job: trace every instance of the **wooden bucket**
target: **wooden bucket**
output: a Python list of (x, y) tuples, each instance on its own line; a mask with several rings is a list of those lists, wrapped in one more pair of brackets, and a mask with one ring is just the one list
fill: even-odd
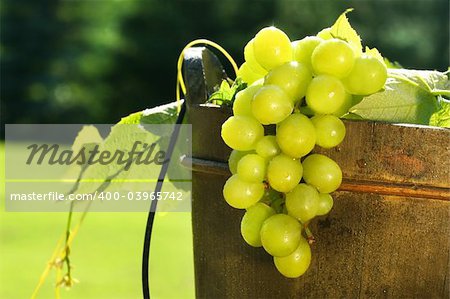
[(240, 234), (240, 222), (244, 212), (228, 206), (222, 196), (222, 187), (229, 176), (226, 163), (230, 150), (220, 138), (220, 126), (231, 114), (230, 109), (204, 105), (192, 104), (188, 109), (188, 116), (193, 128), (192, 166), (193, 170), (192, 211), (196, 292), (197, 298), (434, 298), (450, 298), (450, 130), (423, 126), (401, 125), (362, 121), (345, 121), (347, 135), (343, 143), (336, 148), (328, 150), (316, 148), (316, 152), (324, 153), (336, 161), (342, 167), (343, 181), (341, 188), (333, 194), (335, 204), (329, 215), (313, 220), (310, 227), (316, 239), (312, 247), (312, 262), (307, 272), (298, 279), (287, 279), (277, 272), (271, 257), (261, 248), (254, 248), (246, 244)]

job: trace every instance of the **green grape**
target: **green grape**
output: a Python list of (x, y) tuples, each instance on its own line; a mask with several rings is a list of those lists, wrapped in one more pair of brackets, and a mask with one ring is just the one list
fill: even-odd
[(276, 141), (276, 137), (272, 135), (269, 135), (262, 137), (258, 142), (255, 149), (257, 154), (267, 159), (270, 159), (279, 154), (280, 154), (281, 150), (278, 145)]
[(308, 36), (302, 39), (292, 42), (294, 60), (295, 60), (305, 65), (311, 72), (312, 70), (311, 57), (314, 50), (323, 40), (322, 38), (314, 36)]
[(333, 206), (333, 199), (331, 195), (327, 193), (319, 193), (319, 201), (317, 214), (318, 216), (322, 216), (328, 214), (331, 210)]
[(268, 71), (261, 66), (257, 61), (254, 54), (254, 49), (253, 47), (254, 39), (251, 39), (244, 48), (244, 58), (247, 63), (252, 70), (256, 73), (262, 75), (266, 75)]
[(224, 141), (230, 148), (241, 151), (246, 151), (251, 150), (255, 148), (256, 144), (264, 135), (264, 129), (262, 125), (258, 121), (251, 117), (245, 116), (233, 116), (229, 118), (222, 124), (221, 133), (222, 138)]
[(291, 278), (297, 278), (304, 274), (309, 267), (311, 260), (311, 251), (310, 246), (305, 238), (301, 237), (298, 246), (294, 252), (287, 256), (283, 257), (274, 257), (274, 263), (277, 269), (280, 273), (286, 277)]
[(228, 164), (230, 171), (232, 174), (236, 174), (237, 172), (237, 165), (241, 158), (248, 154), (253, 153), (255, 152), (251, 151), (242, 151), (232, 150), (228, 159)]
[(322, 29), (319, 33), (318, 32), (316, 36), (323, 39), (324, 40), (328, 40), (334, 38), (332, 34), (331, 33), (331, 29), (330, 27)]
[(251, 104), (254, 94), (260, 89), (261, 85), (253, 85), (249, 86), (245, 89), (240, 91), (236, 94), (235, 99), (233, 103), (233, 114), (236, 115), (241, 115), (252, 116), (252, 113)]
[(316, 144), (324, 148), (331, 148), (336, 146), (341, 143), (344, 138), (346, 133), (346, 129), (344, 123), (337, 117), (333, 115), (317, 115), (313, 117), (312, 116), (311, 120), (316, 130)]
[(345, 102), (347, 98), (347, 94), (343, 85), (341, 81), (332, 76), (326, 75), (319, 75), (313, 79), (308, 87), (306, 95), (306, 102), (309, 107), (317, 114), (331, 114), (336, 112)]
[(264, 75), (256, 73), (253, 70), (246, 61), (240, 67), (238, 70), (237, 75), (237, 77), (240, 77), (243, 81), (249, 85), (258, 80), (264, 77)]
[(365, 55), (363, 55), (355, 60), (355, 64), (353, 68), (348, 77), (343, 80), (343, 82), (346, 88), (350, 93), (358, 95), (367, 95), (372, 94), (378, 91), (383, 88), (387, 78), (387, 70), (385, 64), (376, 58)]
[(355, 62), (355, 55), (351, 46), (346, 42), (342, 40), (333, 38), (333, 39), (326, 40), (319, 44), (313, 51), (311, 59), (312, 66), (315, 74), (325, 74), (334, 76), (338, 78), (343, 78), (347, 76), (352, 69)]
[(338, 117), (340, 117), (348, 113), (350, 108), (352, 107), (353, 103), (352, 104), (353, 99), (352, 95), (348, 93), (347, 93), (343, 104), (334, 112), (331, 114)]
[(269, 206), (263, 203), (259, 202), (254, 205), (248, 208), (242, 219), (241, 224), (241, 234), (246, 243), (254, 247), (260, 247), (262, 246), (260, 233), (262, 225), (265, 220), (271, 216), (275, 214), (275, 210)]
[(298, 185), (290, 192), (286, 194), (286, 202), (285, 200), (287, 210), (290, 215), (298, 219), (303, 223), (305, 223), (315, 217), (317, 213), (319, 204), (319, 194), (317, 190), (312, 186), (303, 183)]
[(223, 194), (224, 198), (229, 205), (235, 208), (240, 209), (246, 209), (258, 202), (264, 194), (264, 190), (265, 188), (263, 183), (257, 183), (247, 182), (240, 179), (239, 175), (235, 174), (228, 179), (225, 184), (223, 190)]
[(340, 186), (342, 179), (342, 172), (338, 164), (334, 161), (326, 156), (319, 154), (312, 154), (305, 158), (302, 164), (303, 166), (303, 178), (305, 182), (317, 188), (319, 192), (324, 193), (329, 193), (334, 191)]
[(264, 158), (256, 154), (248, 154), (240, 159), (237, 166), (237, 173), (242, 180), (249, 182), (261, 182), (264, 180), (266, 173), (266, 166), (267, 162)]
[(279, 87), (275, 85), (264, 85), (260, 90), (256, 92), (253, 98), (252, 105), (252, 113), (257, 120), (263, 125), (274, 124), (279, 123), (291, 114), (294, 108), (293, 103), (287, 94)]
[(272, 69), (266, 76), (264, 84), (268, 85), (272, 84), (281, 87), (289, 96), (294, 102), (298, 102), (305, 96), (307, 87), (312, 79), (312, 75), (308, 68), (302, 64), (296, 61), (291, 61)]
[(294, 188), (301, 180), (303, 171), (301, 163), (297, 160), (284, 154), (281, 154), (274, 157), (269, 163), (267, 169), (267, 178), (269, 183), (272, 188), (280, 192), (288, 192)]
[(301, 238), (301, 225), (296, 219), (288, 215), (282, 214), (276, 214), (266, 219), (262, 225), (260, 233), (262, 245), (267, 252), (273, 256), (277, 256), (280, 257), (289, 255), (297, 248)]
[(264, 69), (269, 70), (284, 63), (292, 60), (292, 49), (290, 41), (288, 36), (284, 32), (279, 29), (272, 26), (261, 29), (255, 36), (253, 40), (253, 46), (254, 56), (256, 60)]
[(314, 126), (308, 117), (299, 113), (293, 113), (277, 126), (276, 133), (276, 140), (283, 153), (295, 158), (299, 158), (309, 153), (314, 147), (316, 140), (316, 134)]

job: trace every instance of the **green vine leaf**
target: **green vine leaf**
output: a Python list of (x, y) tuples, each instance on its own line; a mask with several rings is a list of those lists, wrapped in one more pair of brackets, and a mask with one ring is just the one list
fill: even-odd
[(243, 82), (241, 78), (237, 78), (230, 87), (228, 80), (223, 80), (218, 90), (212, 94), (208, 100), (209, 103), (211, 103), (223, 106), (231, 106), (234, 101), (236, 94), (247, 87), (247, 83)]
[(77, 135), (73, 144), (72, 147), (73, 152), (76, 154), (87, 144), (98, 144), (102, 142), (103, 140), (98, 130), (95, 126), (91, 125), (85, 125), (82, 129)]
[(354, 50), (356, 55), (358, 56), (362, 53), (362, 49), (361, 39), (357, 32), (351, 26), (346, 15), (347, 13), (353, 11), (352, 7), (351, 9), (347, 9), (344, 13), (342, 13), (336, 21), (331, 27), (329, 32), (333, 37), (341, 39), (347, 41), (351, 45)]
[(182, 100), (179, 102), (174, 102), (137, 112), (131, 114), (127, 116), (122, 118), (118, 124), (171, 124), (175, 123), (178, 113), (178, 108), (182, 105)]
[(433, 126), (450, 128), (450, 103), (445, 101), (441, 98), (441, 109), (439, 110), (431, 116), (429, 125)]
[(431, 116), (441, 108), (437, 97), (448, 93), (448, 76), (442, 72), (399, 69), (388, 69), (388, 77), (384, 90), (369, 96), (363, 98), (361, 102), (350, 108), (349, 112), (368, 120), (405, 123), (429, 125)]
[[(95, 146), (102, 143), (103, 139), (100, 134), (98, 130), (95, 126), (91, 125), (85, 125), (77, 135), (72, 145), (72, 150), (75, 156), (83, 149), (87, 151), (91, 150)], [(80, 165), (76, 163), (70, 165), (64, 174), (62, 178), (65, 179), (74, 179), (79, 180), (83, 172), (89, 165), (84, 164)], [(76, 189), (76, 186), (70, 190)], [(68, 192), (71, 193), (72, 191)]]
[[(97, 140), (98, 150), (113, 152), (117, 150), (122, 150), (126, 151), (131, 149), (136, 140), (149, 144), (158, 144), (154, 151), (161, 150), (165, 150), (168, 145), (170, 136), (161, 136), (162, 133), (158, 127), (154, 128), (157, 132), (150, 131), (155, 127), (149, 126), (138, 126), (149, 124), (175, 124), (178, 114), (178, 108), (181, 103), (173, 102), (168, 104), (134, 113), (121, 119), (119, 123), (111, 128), (110, 134), (103, 140)], [(88, 165), (81, 174), (83, 182), (77, 184), (76, 193), (93, 193), (100, 190), (115, 190), (122, 187), (125, 183), (127, 188), (133, 188), (133, 183), (127, 182), (127, 179), (135, 180), (144, 179), (148, 177), (150, 173), (159, 172), (159, 166), (155, 165), (151, 166), (143, 166), (134, 164), (127, 169), (125, 165), (121, 165), (114, 163), (106, 166), (98, 164)], [(123, 184), (115, 183), (113, 187), (109, 183), (112, 179), (125, 181)], [(173, 175), (180, 176), (180, 170), (176, 174), (170, 167), (168, 177)], [(173, 155), (182, 154), (175, 152)], [(137, 150), (142, 150), (138, 147)], [(91, 135), (94, 135), (91, 131)]]
[(383, 57), (380, 52), (376, 48), (372, 48), (366, 47), (365, 51), (364, 53), (368, 56), (373, 57), (379, 60), (385, 64), (384, 58)]

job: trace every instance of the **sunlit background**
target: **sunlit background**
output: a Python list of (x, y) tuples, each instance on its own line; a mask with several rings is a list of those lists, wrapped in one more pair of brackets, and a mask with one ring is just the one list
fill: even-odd
[[(281, 28), (294, 40), (313, 34), (330, 25), (348, 7), (356, 8), (349, 16), (350, 22), (360, 34), (365, 45), (378, 48), (383, 55), (407, 68), (447, 70), (449, 65), (449, 0), (356, 0), (352, 1), (260, 0), (182, 0), (174, 1), (140, 0), (61, 0), (57, 1), (5, 0), (0, 3), (1, 25), (0, 60), (1, 74), (1, 134), (5, 123), (114, 123), (130, 113), (175, 100), (176, 60), (182, 48), (192, 39), (205, 38), (215, 41), (227, 49), (239, 64), (243, 62), (243, 47), (262, 26), (273, 25)], [(146, 217), (145, 213), (91, 213), (86, 219), (73, 247), (74, 276), (81, 281), (71, 290), (62, 292), (62, 298), (137, 298), (141, 297), (140, 282), (141, 251)], [(64, 232), (67, 215), (55, 213), (5, 213), (3, 206), (0, 213), (0, 298), (28, 298), (45, 266), (60, 235)], [(153, 298), (193, 298), (192, 246), (189, 214), (158, 215), (153, 242), (151, 263), (152, 291)], [(55, 281), (51, 275), (39, 298), (52, 298)], [(2, 142), (0, 164), (4, 166)], [(3, 185), (0, 194), (4, 197)]]
[(336, 1), (271, 0), (244, 1), (234, 0), (197, 1), (193, 0), (163, 1), (150, 0), (134, 1), (94, 0), (62, 0), (58, 1), (4, 0), (1, 6), (1, 75), (2, 123), (114, 123), (127, 114), (165, 102), (173, 101), (175, 97), (176, 58), (184, 45), (195, 38), (207, 38), (217, 42), (230, 52), (239, 64), (243, 61), (243, 46), (262, 26), (275, 25), (284, 30), (293, 40), (314, 34), (333, 23), (339, 14), (349, 7), (356, 8), (349, 16), (352, 25), (361, 34), (364, 44), (377, 47), (383, 55), (407, 68), (446, 70), (449, 65), (449, 0), (376, 0)]

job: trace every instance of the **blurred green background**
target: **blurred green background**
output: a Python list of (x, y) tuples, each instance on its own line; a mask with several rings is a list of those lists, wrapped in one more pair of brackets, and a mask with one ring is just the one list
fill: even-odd
[(365, 45), (375, 46), (388, 58), (410, 68), (447, 70), (449, 63), (449, 0), (350, 0), (346, 1), (264, 0), (182, 0), (174, 1), (140, 0), (61, 0), (57, 1), (5, 0), (1, 2), (1, 44), (0, 48), (1, 74), (2, 123), (114, 123), (131, 112), (154, 106), (160, 103), (173, 101), (175, 97), (176, 61), (179, 53), (185, 44), (196, 38), (206, 38), (217, 42), (230, 52), (239, 64), (243, 61), (243, 47), (262, 26), (274, 24), (284, 30), (293, 40), (317, 33), (323, 28), (330, 26), (344, 9), (352, 7), (356, 10), (349, 15), (351, 23), (361, 35)]
[[(71, 247), (72, 276), (80, 282), (70, 289), (60, 288), (61, 297), (65, 299), (125, 299), (142, 297), (141, 280), (142, 247), (147, 213), (118, 213), (99, 212), (88, 213)], [(4, 201), (5, 191), (3, 182), (0, 187), (0, 197), (2, 201), (0, 208), (0, 299), (30, 298), (41, 274), (49, 261), (59, 239), (64, 234), (68, 213), (16, 212), (5, 212)], [(190, 212), (173, 212), (171, 213), (157, 213), (152, 237), (150, 261), (150, 285), (152, 298), (194, 298), (194, 282), (192, 237)], [(37, 299), (55, 298), (56, 272), (53, 268), (39, 292)], [(0, 142), (0, 181), (4, 182), (4, 170), (5, 160), (4, 145)], [(24, 147), (20, 145), (13, 145), (12, 151), (24, 151)], [(74, 213), (73, 223), (77, 224), (81, 213)]]
[[(350, 0), (346, 1), (266, 0), (183, 0), (175, 1), (139, 0), (61, 0), (57, 1), (3, 0), (0, 4), (1, 28), (0, 54), (1, 130), (3, 136), (5, 123), (114, 123), (129, 113), (171, 101), (175, 98), (176, 61), (180, 51), (189, 41), (199, 38), (207, 38), (220, 44), (229, 51), (239, 64), (243, 61), (243, 47), (262, 26), (275, 25), (282, 29), (294, 40), (313, 34), (330, 25), (347, 8), (352, 7), (356, 10), (349, 15), (350, 22), (360, 34), (365, 45), (378, 48), (384, 56), (408, 68), (448, 70), (449, 62), (449, 0)], [(90, 213), (74, 243), (73, 251), (74, 275), (81, 282), (71, 290), (62, 292), (63, 298), (137, 298), (141, 296), (140, 281), (141, 251), (146, 215), (142, 213)], [(2, 204), (0, 215), (0, 298), (28, 298), (59, 237), (63, 233), (67, 215), (54, 213), (6, 213)], [(158, 214), (154, 235), (151, 260), (152, 294), (154, 298), (192, 298), (194, 293), (190, 217), (189, 213)], [(54, 277), (50, 276), (39, 298), (53, 298)], [(3, 147), (0, 146), (1, 180), (4, 175)], [(3, 183), (0, 195), (4, 199)]]

